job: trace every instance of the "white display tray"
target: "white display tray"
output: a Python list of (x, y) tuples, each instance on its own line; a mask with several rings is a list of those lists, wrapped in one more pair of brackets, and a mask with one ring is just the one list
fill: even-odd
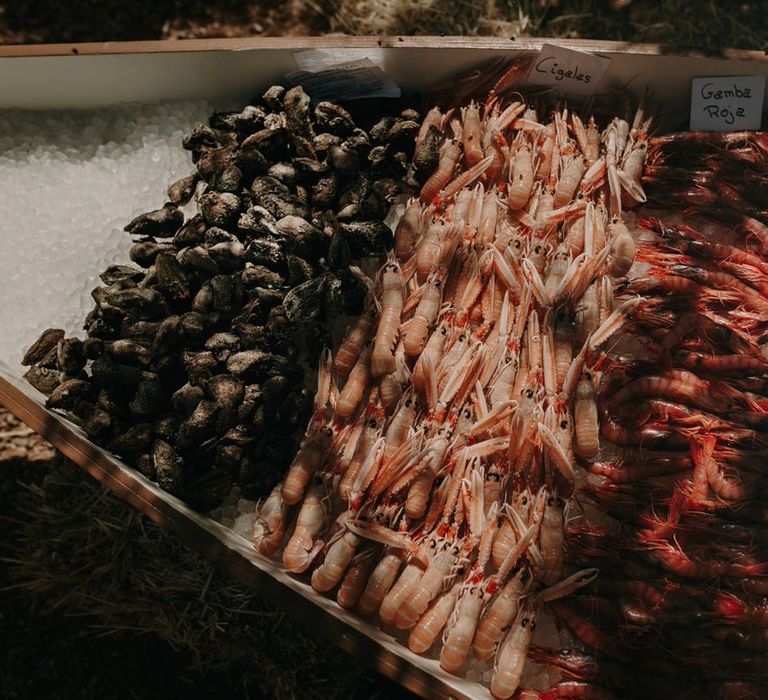
[[(120, 103), (199, 98), (215, 103), (244, 102), (296, 69), (295, 53), (309, 49), (336, 50), (349, 59), (368, 57), (378, 63), (391, 78), (406, 90), (417, 90), (494, 58), (539, 50), (547, 40), (444, 37), (327, 37), (319, 38), (231, 39), (0, 47), (0, 108), (54, 109), (106, 107)], [(346, 651), (421, 696), (431, 698), (491, 698), (485, 686), (444, 673), (436, 661), (417, 656), (381, 629), (338, 607), (335, 601), (315, 593), (310, 586), (285, 573), (278, 563), (256, 554), (250, 543), (212, 519), (198, 513), (90, 441), (76, 425), (44, 407), (44, 397), (19, 377), (20, 371), (0, 362), (0, 403), (104, 485), (162, 527), (172, 530), (190, 547), (242, 581), (257, 588), (267, 598)], [(636, 101), (647, 87), (660, 108), (661, 124), (684, 129), (688, 118), (691, 79), (698, 76), (768, 74), (768, 60), (763, 52), (725, 51), (721, 57), (670, 54), (664, 47), (611, 42), (549, 40), (570, 48), (591, 51), (612, 60), (596, 91), (622, 88)], [(0, 254), (0, 275), (4, 273)]]

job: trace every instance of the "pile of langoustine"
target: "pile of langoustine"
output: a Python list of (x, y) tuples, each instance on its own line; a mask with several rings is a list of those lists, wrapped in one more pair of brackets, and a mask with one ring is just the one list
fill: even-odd
[[(282, 550), (283, 564), (293, 573), (311, 572), (311, 585), (321, 593), (337, 590), (336, 601), (387, 628), (409, 630), (408, 645), (413, 652), (436, 654), (445, 671), (460, 672), (472, 657), (489, 662), (490, 690), (498, 698), (511, 697), (519, 688), (538, 613), (556, 600), (592, 582), (598, 570), (566, 567), (565, 518), (578, 478), (576, 459), (593, 460), (600, 450), (596, 375), (591, 371), (607, 341), (620, 329), (639, 299), (614, 300), (613, 288), (634, 263), (635, 244), (621, 211), (646, 199), (640, 183), (649, 126), (639, 111), (632, 126), (617, 118), (602, 132), (565, 110), (540, 123), (536, 110), (522, 102), (490, 101), (445, 114), (433, 108), (417, 136), (414, 162), (439, 148), (439, 163), (416, 200), (410, 201), (396, 229), (394, 249), (370, 285), (370, 310), (351, 327), (333, 359), (328, 352), (321, 361), (313, 417), (290, 471), (257, 511), (253, 544), (266, 555)], [(565, 681), (542, 693), (542, 697), (567, 697), (589, 689), (584, 683)]]

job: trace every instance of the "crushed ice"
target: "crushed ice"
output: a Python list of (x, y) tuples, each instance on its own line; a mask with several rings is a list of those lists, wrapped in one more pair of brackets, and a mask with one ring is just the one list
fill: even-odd
[(0, 359), (16, 370), (23, 352), (46, 327), (62, 327), (68, 334), (81, 333), (83, 320), (92, 306), (90, 292), (98, 283), (98, 274), (112, 263), (127, 263), (131, 237), (121, 229), (135, 216), (164, 204), (167, 185), (194, 170), (189, 153), (181, 148), (181, 139), (197, 121), (205, 121), (213, 109), (203, 100), (143, 105), (129, 105), (100, 110), (43, 112), (11, 110), (0, 113)]

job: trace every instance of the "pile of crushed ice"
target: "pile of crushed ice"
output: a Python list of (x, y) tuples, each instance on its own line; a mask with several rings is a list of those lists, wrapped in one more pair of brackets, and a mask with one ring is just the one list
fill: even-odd
[(235, 485), (231, 490), (224, 502), (209, 514), (213, 519), (234, 530), (235, 533), (250, 541), (252, 536), (257, 506), (257, 502), (242, 498), (240, 488)]
[(16, 370), (23, 352), (46, 327), (62, 327), (69, 333), (81, 333), (83, 319), (92, 307), (90, 290), (98, 284), (98, 274), (112, 263), (127, 263), (131, 237), (121, 229), (137, 214), (162, 206), (168, 184), (193, 171), (189, 153), (181, 148), (181, 139), (196, 121), (205, 121), (213, 109), (203, 100), (145, 105), (128, 105), (108, 109), (52, 112), (0, 111), (0, 359)]

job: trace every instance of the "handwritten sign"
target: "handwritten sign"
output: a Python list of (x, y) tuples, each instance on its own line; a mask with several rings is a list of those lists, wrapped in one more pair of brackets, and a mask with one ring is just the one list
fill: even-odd
[(300, 84), (314, 100), (332, 99), (341, 101), (375, 97), (399, 97), (401, 93), (400, 87), (387, 76), (375, 60), (371, 60), (371, 56), (362, 55), (354, 50), (309, 50), (294, 54), (298, 70), (286, 76), (290, 83)]
[(529, 73), (529, 83), (536, 85), (552, 86), (562, 93), (577, 96), (589, 96), (594, 92), (602, 76), (610, 64), (610, 59), (600, 57), (586, 52), (576, 51), (549, 44), (544, 44)]
[(765, 82), (765, 76), (726, 76), (728, 77), (695, 78), (692, 82), (692, 90), (690, 128), (694, 131), (723, 131), (760, 130)]

